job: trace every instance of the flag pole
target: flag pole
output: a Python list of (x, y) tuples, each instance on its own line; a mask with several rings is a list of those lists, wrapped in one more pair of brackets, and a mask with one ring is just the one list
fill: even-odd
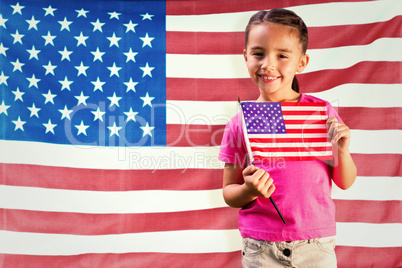
[[(249, 157), (249, 160), (252, 164), (254, 167), (254, 160), (251, 149), (250, 143), (248, 137), (247, 130), (244, 118), (244, 116), (241, 104), (240, 98), (238, 96), (238, 103), (241, 114), (242, 123), (243, 135), (245, 140), (247, 152)], [(286, 222), (284, 218), (276, 205), (272, 197), (269, 197), (270, 200), (277, 212), (281, 218), (284, 224), (286, 224)]]

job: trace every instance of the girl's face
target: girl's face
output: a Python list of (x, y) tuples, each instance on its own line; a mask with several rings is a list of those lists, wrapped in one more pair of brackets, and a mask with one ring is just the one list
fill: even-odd
[(256, 101), (280, 101), (291, 100), (299, 96), (291, 87), (295, 74), (304, 70), (307, 64), (309, 59), (308, 55), (302, 53), (300, 41), (295, 32), (291, 32), (291, 28), (278, 24), (268, 22), (252, 26), (249, 32), (247, 48), (244, 51), (244, 56), (250, 77), (259, 86), (260, 92), (260, 98)]

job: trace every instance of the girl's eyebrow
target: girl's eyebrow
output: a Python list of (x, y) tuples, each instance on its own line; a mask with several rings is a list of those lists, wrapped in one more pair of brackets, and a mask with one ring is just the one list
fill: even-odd
[(277, 49), (277, 51), (282, 52), (289, 53), (293, 53), (293, 51), (285, 48), (286, 49)]

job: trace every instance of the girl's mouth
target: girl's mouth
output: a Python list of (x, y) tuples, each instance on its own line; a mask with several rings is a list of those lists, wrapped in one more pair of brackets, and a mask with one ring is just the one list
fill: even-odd
[(271, 82), (276, 80), (281, 77), (279, 76), (273, 76), (259, 75), (264, 82)]

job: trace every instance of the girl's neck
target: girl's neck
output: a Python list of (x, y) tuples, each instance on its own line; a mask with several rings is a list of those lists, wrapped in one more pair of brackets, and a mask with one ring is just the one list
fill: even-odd
[(301, 94), (296, 92), (292, 90), (292, 91), (287, 94), (270, 94), (268, 95), (260, 94), (259, 98), (255, 101), (258, 102), (299, 102), (300, 98), (301, 98)]

